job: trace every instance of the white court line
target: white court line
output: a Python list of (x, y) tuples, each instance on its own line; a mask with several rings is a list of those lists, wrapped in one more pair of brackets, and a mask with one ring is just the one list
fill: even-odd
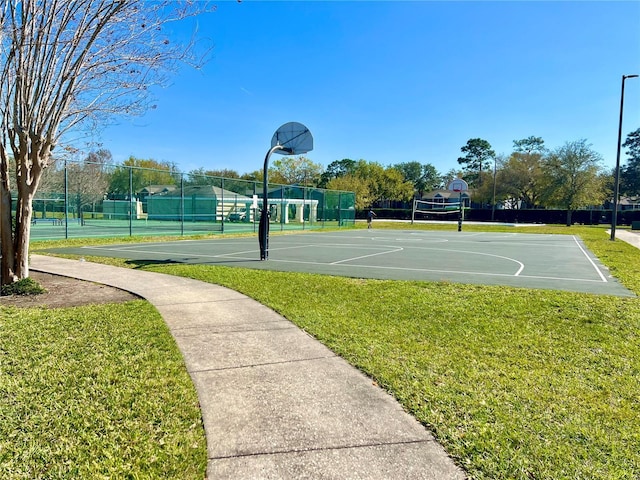
[[(442, 251), (447, 252), (460, 253), (472, 255), (476, 255), (485, 256), (506, 260), (518, 264), (519, 266), (518, 270), (512, 276), (516, 276), (520, 276), (520, 273), (524, 270), (525, 266), (523, 263), (513, 258), (499, 255), (482, 252), (469, 251), (450, 249), (446, 248), (424, 247), (419, 247), (411, 246), (412, 249), (427, 250)], [(499, 274), (502, 275), (507, 275), (511, 276), (510, 274)]]
[[(472, 273), (476, 274), (506, 276), (519, 276), (526, 266), (523, 263), (513, 258), (499, 255), (481, 252), (459, 250), (428, 247), (420, 247), (411, 246), (412, 249), (441, 251), (473, 255), (485, 256), (504, 260), (515, 263), (519, 266), (514, 274), (499, 274), (468, 272), (461, 272), (454, 270), (438, 270), (392, 267), (385, 267), (358, 265), (351, 265), (349, 266), (402, 270), (432, 272), (453, 273), (457, 272), (467, 274)], [(321, 244), (317, 245), (307, 245), (304, 247), (318, 247), (322, 248), (331, 247), (370, 249), (388, 248), (389, 250), (328, 263), (299, 261), (293, 260), (272, 260), (277, 262), (322, 265), (338, 265), (366, 258), (393, 253), (406, 250), (402, 247), (393, 245), (380, 245), (375, 247), (351, 244)], [(529, 277), (533, 279), (538, 277)]]
[[(569, 241), (560, 241), (556, 243), (551, 243), (547, 241), (539, 243), (537, 242), (526, 242), (522, 241), (516, 242), (504, 241), (504, 239), (495, 239), (467, 241), (463, 239), (448, 239), (447, 242), (452, 243), (472, 244), (477, 246), (477, 244), (498, 246), (505, 245), (509, 246), (526, 247), (530, 246), (538, 248), (574, 248), (574, 245)], [(430, 243), (437, 243), (435, 242), (427, 242)]]
[[(396, 238), (392, 240), (394, 241), (403, 242), (413, 242), (418, 243), (416, 242), (425, 243), (446, 243), (450, 241), (447, 239), (437, 239), (415, 238)], [(385, 239), (386, 242), (389, 239)]]
[[(223, 254), (211, 255), (199, 253), (193, 253), (183, 252), (150, 250), (142, 248), (143, 249), (127, 248), (118, 248), (90, 247), (86, 246), (82, 249), (94, 250), (98, 250), (120, 252), (131, 252), (148, 254), (155, 255), (167, 255), (173, 257), (188, 257), (190, 256), (200, 258), (200, 257), (209, 258), (218, 258), (225, 257), (232, 254), (227, 253)], [(244, 252), (235, 252), (238, 253), (246, 253)], [(255, 252), (255, 249), (250, 252)]]
[(582, 252), (589, 261), (596, 271), (600, 277), (602, 281), (606, 283), (607, 281), (606, 277), (604, 276), (600, 270), (580, 244), (575, 236), (573, 236), (573, 238), (575, 242), (578, 246)]
[[(328, 263), (316, 262), (273, 260), (282, 262), (308, 264), (321, 265), (337, 265), (361, 259), (403, 251), (403, 247), (388, 245), (382, 245), (374, 247), (349, 244), (326, 244), (322, 245), (308, 244), (289, 247), (270, 248), (268, 252), (306, 248), (321, 247), (334, 247), (368, 249), (376, 249), (383, 248), (392, 249), (367, 255), (359, 256)], [(254, 260), (254, 258), (239, 257), (242, 255), (255, 252), (255, 250), (223, 253), (213, 255), (198, 253), (177, 252), (153, 250), (144, 249), (144, 245), (139, 245), (140, 249), (135, 246), (126, 246), (118, 248), (108, 247), (94, 247), (86, 246), (81, 248), (86, 249), (143, 253), (155, 255), (163, 255), (183, 257), (189, 256), (207, 258), (233, 258), (247, 260)], [(425, 247), (411, 247), (426, 250), (432, 250), (485, 256), (502, 259), (513, 262), (519, 265), (518, 270), (513, 274), (501, 274), (499, 275), (519, 276), (524, 268), (524, 264), (515, 259), (498, 255), (479, 252), (446, 249)], [(441, 270), (432, 270), (436, 272), (447, 272), (451, 273), (457, 271)], [(408, 270), (427, 271), (433, 271), (426, 269), (410, 269)], [(392, 267), (377, 267), (380, 268), (394, 268), (398, 270), (403, 270), (402, 268)]]
[[(250, 254), (257, 254), (258, 250), (256, 249), (216, 254), (215, 255), (199, 253), (179, 252), (153, 250), (145, 249), (143, 244), (140, 249), (133, 247), (123, 247), (119, 248), (107, 247), (96, 247), (84, 246), (83, 249), (96, 250), (143, 253), (155, 255), (165, 255), (181, 257), (185, 257), (192, 256), (197, 258), (201, 257), (208, 258), (237, 258), (245, 260), (257, 260), (256, 258), (250, 257), (238, 257), (241, 255)], [(311, 244), (309, 245), (299, 245), (288, 247), (270, 248), (268, 252), (300, 249), (314, 247), (315, 245)]]
[[(396, 245), (380, 245), (375, 247), (350, 244), (321, 244), (317, 245), (307, 245), (310, 247), (318, 247), (322, 248), (329, 247), (342, 247), (347, 248), (370, 249), (388, 248), (389, 250), (375, 253), (341, 260), (329, 263), (329, 265), (336, 265), (361, 259), (382, 255), (404, 251), (404, 248)], [(482, 252), (468, 251), (451, 249), (427, 247), (416, 247), (412, 245), (410, 248), (414, 249), (442, 251), (449, 252), (492, 257), (516, 263), (519, 267), (513, 276), (519, 276), (526, 266), (523, 263), (513, 258), (499, 255)], [(385, 268), (395, 268), (393, 267), (382, 267)], [(314, 264), (318, 264), (318, 262), (313, 262)]]
[[(453, 274), (475, 275), (493, 277), (516, 277), (549, 280), (561, 280), (581, 282), (601, 282), (596, 280), (560, 277), (520, 275), (526, 265), (518, 260), (508, 257), (480, 252), (446, 249), (427, 247), (419, 247), (411, 246), (410, 248), (427, 250), (444, 251), (474, 255), (479, 255), (497, 258), (513, 262), (520, 266), (515, 274), (435, 269), (415, 268), (352, 264), (345, 265), (345, 262), (350, 262), (361, 259), (405, 250), (400, 246), (383, 245), (373, 247), (369, 245), (339, 244), (326, 244), (320, 245), (310, 244), (286, 247), (270, 248), (269, 251), (277, 251), (319, 247), (335, 247), (369, 249), (384, 248), (393, 249), (329, 263), (310, 261), (288, 260), (280, 260), (270, 259), (269, 261), (279, 263), (303, 264), (324, 266), (331, 265), (350, 267), (405, 271), (427, 272)], [(150, 250), (145, 249), (143, 244), (132, 246), (124, 246), (117, 248), (106, 246), (93, 247), (89, 246), (82, 247), (83, 249), (94, 250), (129, 252), (145, 253), (157, 255), (179, 256), (183, 257), (190, 256), (204, 258), (228, 258), (251, 261), (257, 259), (252, 257), (248, 258), (239, 255), (256, 253), (256, 249), (211, 255), (207, 254)], [(608, 282), (600, 271), (574, 237), (574, 240), (599, 274), (603, 282)]]
[[(431, 236), (423, 234), (417, 232), (408, 234), (412, 237), (402, 238), (395, 238), (391, 239), (383, 236), (367, 237), (346, 237), (357, 239), (365, 238), (377, 241), (419, 242), (434, 243), (469, 243), (474, 245), (480, 243), (498, 246), (503, 245), (514, 246), (514, 241), (506, 241), (505, 239), (511, 240), (516, 235), (520, 236), (528, 234), (514, 233), (494, 234), (485, 232), (481, 232), (459, 236), (454, 234), (445, 236)], [(519, 247), (525, 247), (530, 246), (538, 248), (574, 248), (570, 239), (564, 240), (556, 239), (559, 241), (551, 243), (543, 237), (557, 237), (557, 235), (536, 235), (535, 238), (532, 234), (528, 236), (541, 240), (541, 242), (527, 241), (517, 241), (515, 245)], [(487, 239), (478, 241), (478, 237)]]
[[(310, 244), (306, 244), (304, 245), (298, 245), (286, 247), (269, 248), (267, 252), (283, 251), (312, 248), (337, 247), (352, 248), (356, 247), (360, 249), (370, 249), (380, 250), (383, 246), (379, 247), (363, 246), (357, 246), (350, 244)], [(250, 253), (256, 253), (255, 249), (250, 250), (227, 253), (216, 255), (216, 257), (227, 257), (234, 258), (235, 256)], [(364, 258), (368, 256), (372, 256), (388, 252), (383, 252), (356, 258)], [(328, 263), (319, 263), (323, 265)], [(396, 248), (395, 246), (390, 248)], [(341, 261), (335, 262), (340, 263)]]
[[(258, 249), (253, 249), (249, 250), (232, 252), (228, 253), (224, 253), (216, 255), (215, 258), (235, 258), (239, 255), (251, 254), (258, 252)], [(269, 247), (268, 252), (290, 250), (302, 249), (305, 248), (311, 247), (314, 245), (294, 245), (296, 246), (273, 248)], [(246, 257), (239, 257), (242, 258), (248, 258)]]
[(403, 248), (399, 247), (390, 247), (392, 248), (396, 248), (393, 250), (389, 250), (372, 254), (355, 257), (342, 260), (334, 262), (331, 262), (330, 265), (336, 265), (361, 259), (366, 258), (393, 253), (401, 251), (403, 251)]
[[(408, 271), (453, 274), (472, 275), (494, 277), (516, 277), (512, 274), (465, 271), (417, 268), (399, 267), (390, 267), (371, 265), (349, 264), (332, 264), (308, 261), (288, 260), (275, 260), (269, 259), (269, 262), (312, 265), (326, 266), (335, 265), (340, 267), (391, 270)], [(602, 283), (598, 280), (594, 280), (581, 278), (556, 277), (544, 276), (519, 275), (518, 278), (530, 279), (553, 280), (596, 283)]]

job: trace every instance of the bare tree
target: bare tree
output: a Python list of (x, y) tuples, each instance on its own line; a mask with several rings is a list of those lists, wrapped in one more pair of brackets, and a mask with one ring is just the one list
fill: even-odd
[[(82, 217), (82, 212), (85, 207), (92, 206), (94, 211), (96, 202), (103, 200), (108, 190), (112, 158), (111, 152), (103, 148), (90, 152), (82, 159), (78, 158), (83, 152), (66, 145), (64, 157), (57, 156), (55, 161), (47, 168), (43, 172), (38, 188), (38, 194), (34, 200), (41, 199), (43, 194), (47, 197), (54, 198), (60, 195), (66, 195), (68, 203), (78, 218)], [(32, 216), (38, 215), (34, 210)], [(43, 216), (47, 213), (43, 211)]]
[(75, 212), (78, 218), (82, 218), (84, 208), (91, 206), (91, 210), (93, 211), (97, 202), (103, 200), (108, 190), (110, 178), (110, 174), (108, 166), (112, 161), (111, 153), (108, 150), (101, 149), (89, 153), (84, 160), (80, 162), (70, 163), (66, 166), (67, 172), (67, 192), (71, 197), (70, 201), (75, 204)]
[[(52, 150), (64, 141), (66, 133), (103, 124), (112, 115), (141, 113), (150, 106), (149, 87), (165, 82), (167, 74), (181, 61), (190, 63), (195, 57), (194, 44), (178, 45), (169, 40), (168, 23), (214, 9), (208, 3), (196, 2), (125, 0), (4, 0), (0, 6), (0, 238), (2, 253), (0, 272), (2, 285), (28, 277), (28, 251), (33, 199), (44, 171), (52, 162)], [(12, 189), (17, 199), (15, 214), (12, 208)], [(15, 188), (11, 182), (10, 167), (15, 169)]]

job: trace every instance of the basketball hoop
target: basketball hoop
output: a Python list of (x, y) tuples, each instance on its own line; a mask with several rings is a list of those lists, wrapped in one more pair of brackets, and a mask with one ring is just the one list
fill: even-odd
[(262, 210), (260, 220), (259, 228), (260, 260), (268, 260), (269, 227), (268, 194), (268, 165), (269, 159), (272, 153), (276, 153), (282, 155), (300, 155), (313, 150), (313, 138), (308, 128), (302, 124), (295, 122), (290, 122), (281, 126), (274, 134), (271, 141), (271, 148), (267, 153), (264, 161), (263, 174), (263, 189)]
[(468, 190), (468, 185), (466, 181), (462, 179), (458, 178), (455, 178), (457, 179), (452, 180), (448, 186), (448, 190), (453, 192), (460, 193)]
[(458, 231), (462, 231), (462, 223), (464, 216), (464, 212), (463, 197), (462, 192), (468, 190), (468, 186), (467, 182), (459, 178), (455, 178), (457, 179), (452, 180), (448, 186), (448, 190), (459, 194), (460, 201), (459, 202), (458, 230)]
[(275, 149), (273, 153), (284, 155), (300, 155), (313, 150), (313, 138), (308, 128), (302, 124), (297, 122), (290, 122), (281, 126), (274, 134), (271, 141), (271, 147), (274, 148), (280, 145), (280, 149)]

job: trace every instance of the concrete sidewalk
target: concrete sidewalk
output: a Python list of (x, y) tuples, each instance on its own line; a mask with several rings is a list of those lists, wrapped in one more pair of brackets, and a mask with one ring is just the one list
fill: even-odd
[[(624, 241), (636, 247), (636, 248), (640, 248), (640, 231), (634, 231), (628, 230), (616, 229), (616, 233), (615, 238)], [(610, 230), (606, 231), (610, 234)]]
[(156, 307), (169, 327), (180, 349), (199, 396), (208, 447), (208, 479), (463, 479), (466, 475), (453, 462), (429, 432), (384, 391), (373, 385), (372, 381), (314, 339), (268, 308), (245, 296), (226, 288), (186, 278), (32, 254), (30, 267), (34, 270), (92, 281), (126, 290), (143, 297)]

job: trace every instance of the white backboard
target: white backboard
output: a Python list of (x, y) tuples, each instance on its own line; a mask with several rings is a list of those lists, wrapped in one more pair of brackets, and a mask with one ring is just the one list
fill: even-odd
[(468, 185), (466, 181), (462, 179), (458, 178), (456, 178), (449, 183), (448, 188), (449, 191), (458, 192), (467, 191), (468, 189)]
[(308, 128), (302, 124), (295, 122), (290, 122), (279, 127), (272, 137), (271, 146), (272, 148), (279, 145), (284, 148), (273, 152), (283, 155), (298, 155), (306, 153), (313, 150), (313, 138)]

